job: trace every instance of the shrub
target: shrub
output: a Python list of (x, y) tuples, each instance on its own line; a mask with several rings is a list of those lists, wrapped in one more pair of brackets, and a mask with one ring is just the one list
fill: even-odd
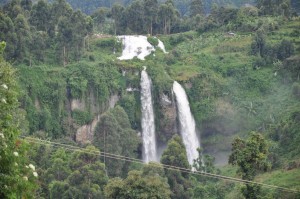
[(158, 46), (158, 39), (155, 37), (148, 37), (147, 40), (151, 45), (155, 47)]
[(79, 125), (83, 125), (88, 123), (92, 121), (92, 117), (91, 113), (87, 111), (83, 111), (76, 109), (72, 111), (72, 118), (74, 119), (75, 123)]
[(171, 45), (177, 45), (182, 42), (186, 40), (183, 34), (177, 34), (179, 35), (174, 35), (170, 37), (170, 41), (169, 39)]

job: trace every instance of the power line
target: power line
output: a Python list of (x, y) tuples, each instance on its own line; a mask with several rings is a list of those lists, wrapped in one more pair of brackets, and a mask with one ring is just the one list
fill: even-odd
[[(52, 147), (63, 148), (72, 151), (101, 156), (105, 158), (109, 158), (117, 160), (121, 160), (131, 162), (142, 164), (148, 164), (139, 159), (129, 157), (105, 152), (101, 152), (94, 150), (88, 150), (84, 148), (79, 147), (61, 143), (45, 140), (29, 137), (24, 136), (20, 136), (20, 137), (25, 139), (29, 142), (38, 144), (49, 145), (54, 146)], [(277, 189), (282, 191), (296, 193), (300, 193), (300, 191), (295, 189), (291, 189), (279, 186), (273, 185), (252, 181), (231, 177), (215, 174), (205, 172), (195, 171), (186, 168), (163, 164), (159, 163), (161, 164), (156, 165), (152, 165), (155, 166), (164, 168), (168, 170), (172, 170), (179, 171), (195, 175), (205, 176), (213, 178), (225, 180), (235, 182), (246, 184), (253, 184), (262, 186), (273, 189)]]

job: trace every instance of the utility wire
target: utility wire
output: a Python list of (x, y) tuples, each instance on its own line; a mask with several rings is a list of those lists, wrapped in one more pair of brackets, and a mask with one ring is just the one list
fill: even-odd
[[(22, 136), (19, 137), (23, 138), (29, 142), (38, 144), (49, 145), (54, 146), (52, 147), (63, 148), (71, 151), (78, 152), (82, 152), (88, 154), (96, 155), (113, 159), (117, 160), (121, 160), (131, 162), (142, 164), (148, 164), (139, 159), (129, 157), (105, 152), (101, 152), (94, 150), (90, 150), (83, 148), (66, 144), (44, 140), (30, 137)], [(163, 164), (159, 163), (161, 164), (155, 165), (155, 164), (152, 166), (160, 167), (164, 168), (168, 170), (172, 170), (179, 171), (195, 175), (205, 176), (213, 178), (226, 180), (229, 181), (242, 183), (247, 184), (253, 184), (262, 186), (273, 189), (277, 189), (282, 191), (296, 193), (300, 193), (300, 191), (295, 189), (291, 189), (279, 186), (273, 185), (252, 181), (231, 177), (215, 174), (199, 171), (194, 171), (186, 168)]]

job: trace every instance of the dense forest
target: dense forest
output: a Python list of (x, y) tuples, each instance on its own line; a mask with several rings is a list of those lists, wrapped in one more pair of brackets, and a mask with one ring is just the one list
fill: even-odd
[[(300, 198), (300, 193), (300, 26), (300, 3), (296, 0), (252, 0), (183, 0), (134, 0), (89, 1), (65, 0), (8, 0), (0, 2), (0, 191), (0, 198), (161, 198), (165, 199), (204, 198), (218, 199), (223, 198)], [(143, 153), (140, 78), (145, 65), (152, 82), (152, 91), (155, 120), (155, 131), (160, 157), (159, 161), (146, 164), (142, 159)], [(185, 89), (201, 143), (197, 157), (192, 166), (188, 160), (185, 146), (179, 131), (177, 113), (172, 85), (177, 80)], [(130, 60), (119, 60), (124, 47), (118, 35), (147, 35), (147, 41), (156, 49), (144, 60), (134, 58)], [(163, 42), (167, 53), (159, 48), (159, 42)]]

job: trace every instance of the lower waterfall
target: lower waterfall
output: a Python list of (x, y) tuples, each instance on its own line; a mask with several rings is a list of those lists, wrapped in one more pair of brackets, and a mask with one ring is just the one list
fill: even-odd
[(193, 160), (198, 158), (198, 154), (197, 149), (200, 145), (196, 132), (196, 127), (194, 119), (192, 113), (191, 113), (189, 104), (187, 96), (184, 89), (183, 88), (179, 83), (175, 81), (173, 84), (173, 91), (175, 94), (176, 98), (176, 102), (178, 113), (178, 117), (180, 125), (180, 131), (183, 141), (184, 144), (186, 148), (187, 156), (190, 165), (193, 165)]
[(152, 83), (145, 69), (141, 72), (141, 101), (142, 113), (141, 124), (142, 128), (143, 150), (143, 161), (147, 163), (151, 161), (158, 161), (156, 147), (155, 125), (154, 120), (154, 115), (151, 90), (152, 84)]

